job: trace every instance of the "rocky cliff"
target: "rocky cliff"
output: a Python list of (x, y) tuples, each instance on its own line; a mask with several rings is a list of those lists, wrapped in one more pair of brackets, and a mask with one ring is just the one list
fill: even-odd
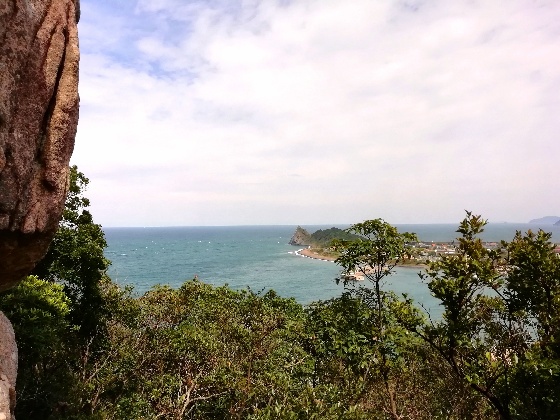
[(34, 265), (44, 254), (56, 229), (64, 205), (68, 173), (68, 164), (73, 148), (78, 118), (78, 67), (79, 57), (77, 27), (77, 8), (74, 0), (0, 0), (0, 291), (9, 288), (30, 271)]
[[(78, 0), (0, 0), (0, 291), (11, 287), (27, 274), (44, 254), (55, 232), (64, 204), (67, 187), (68, 165), (73, 148), (78, 118), (78, 69), (79, 57), (77, 27), (79, 11)], [(17, 351), (10, 335), (11, 328), (2, 314), (0, 332), (0, 391), (0, 420), (12, 417), (5, 409), (13, 406), (15, 367), (12, 355)]]
[(290, 245), (302, 246), (306, 246), (311, 245), (311, 236), (308, 232), (308, 231), (299, 226), (298, 226), (295, 231), (289, 242)]

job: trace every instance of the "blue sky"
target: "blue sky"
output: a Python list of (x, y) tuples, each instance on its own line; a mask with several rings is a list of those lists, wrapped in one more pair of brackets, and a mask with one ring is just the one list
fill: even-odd
[(467, 208), (493, 221), (523, 221), (546, 215), (560, 215), (560, 196), (557, 192), (560, 119), (560, 1), (395, 0), (203, 1), (168, 0), (82, 1), (79, 28), (81, 56), (80, 83), (81, 110), (73, 162), (91, 179), (88, 192), (95, 220), (105, 226), (298, 224), (354, 223), (379, 216), (392, 223), (457, 223)]

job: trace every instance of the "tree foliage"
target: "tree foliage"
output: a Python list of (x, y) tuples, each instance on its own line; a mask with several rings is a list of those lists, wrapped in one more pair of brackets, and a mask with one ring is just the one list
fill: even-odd
[(310, 235), (312, 243), (318, 246), (327, 246), (334, 240), (352, 240), (358, 238), (354, 234), (336, 227), (332, 227), (328, 229), (319, 229)]
[(97, 335), (98, 330), (103, 327), (104, 319), (108, 316), (102, 296), (103, 279), (110, 262), (105, 257), (103, 252), (107, 245), (101, 226), (95, 223), (91, 214), (88, 209), (90, 202), (83, 194), (89, 183), (89, 179), (79, 172), (76, 166), (72, 166), (70, 171), (69, 190), (59, 228), (45, 256), (32, 273), (42, 279), (63, 284), (65, 293), (71, 301), (70, 310), (70, 318), (72, 323), (78, 326), (81, 336), (88, 340)]
[(280, 404), (285, 397), (294, 391), (290, 375), (297, 376), (306, 370), (307, 358), (301, 347), (303, 309), (294, 300), (280, 298), (273, 292), (259, 295), (249, 291), (233, 291), (226, 287), (214, 288), (195, 280), (187, 282), (176, 291), (167, 287), (157, 287), (136, 301), (140, 309), (133, 327), (115, 323), (109, 331), (113, 343), (119, 343), (115, 350), (102, 364), (102, 375), (110, 378), (113, 371), (122, 371), (119, 381), (102, 383), (96, 393), (102, 396), (94, 410), (109, 413), (117, 406), (117, 418), (129, 418), (131, 409), (139, 413), (139, 417), (150, 418), (160, 415), (169, 418), (245, 418), (268, 405)]
[(424, 277), (433, 295), (440, 300), (444, 310), (442, 318), (429, 325), (416, 329), (417, 333), (439, 353), (456, 375), (489, 401), (502, 418), (559, 418), (560, 412), (557, 407), (560, 385), (558, 343), (558, 321), (560, 314), (560, 259), (554, 254), (549, 234), (542, 232), (535, 234), (530, 231), (524, 236), (518, 231), (511, 243), (503, 242), (502, 249), (492, 251), (485, 248), (479, 236), (487, 222), (480, 217), (467, 212), (467, 216), (461, 223), (457, 232), (461, 234), (456, 254), (445, 256), (439, 261), (431, 263)]
[(357, 239), (349, 240), (333, 240), (333, 246), (341, 255), (334, 261), (343, 268), (343, 279), (347, 273), (359, 271), (373, 284), (373, 291), (361, 287), (357, 301), (364, 304), (370, 311), (371, 324), (369, 334), (376, 345), (367, 346), (373, 352), (370, 357), (377, 361), (376, 368), (384, 384), (390, 404), (389, 412), (393, 418), (400, 419), (395, 382), (396, 371), (402, 366), (395, 341), (402, 337), (392, 309), (396, 301), (395, 296), (382, 290), (382, 280), (392, 273), (393, 268), (408, 254), (407, 243), (417, 240), (416, 235), (409, 233), (399, 233), (397, 229), (381, 219), (374, 219), (351, 226), (347, 231), (352, 234), (357, 235)]
[(93, 222), (84, 193), (89, 180), (74, 167), (65, 212), (56, 239), (35, 273), (13, 289), (0, 295), (0, 307), (12, 321), (20, 348), (17, 417), (29, 419), (341, 419), (465, 419), (557, 419), (560, 388), (560, 259), (554, 254), (549, 233), (518, 232), (511, 242), (503, 242), (498, 250), (487, 250), (479, 237), (487, 222), (469, 212), (456, 231), (460, 234), (456, 252), (430, 264), (422, 276), (432, 294), (442, 303), (442, 317), (427, 319), (407, 296), (399, 297), (386, 288), (385, 280), (409, 254), (416, 235), (401, 232), (379, 218), (354, 225), (347, 232), (355, 236), (334, 242), (342, 272), (360, 271), (370, 284), (349, 288), (339, 297), (305, 306), (270, 291), (264, 293), (211, 286), (193, 279), (177, 289), (159, 285), (140, 297), (134, 297), (131, 288), (121, 289), (105, 275), (108, 264), (102, 253), (106, 245), (101, 227)]
[(335, 262), (343, 268), (344, 272), (358, 271), (364, 274), (374, 284), (378, 283), (385, 277), (391, 274), (395, 266), (403, 259), (409, 255), (408, 242), (417, 241), (416, 235), (408, 232), (399, 233), (397, 229), (381, 219), (375, 219), (356, 224), (347, 229), (348, 233), (355, 235), (357, 239), (347, 240), (334, 240), (332, 245), (341, 254)]
[(46, 418), (57, 409), (55, 402), (66, 400), (60, 398), (72, 392), (73, 374), (68, 365), (74, 356), (72, 352), (75, 343), (72, 337), (76, 331), (69, 322), (70, 302), (60, 285), (29, 276), (14, 288), (0, 295), (0, 308), (12, 322), (16, 334), (19, 356), (17, 386), (17, 413), (25, 413), (20, 418), (38, 419)]

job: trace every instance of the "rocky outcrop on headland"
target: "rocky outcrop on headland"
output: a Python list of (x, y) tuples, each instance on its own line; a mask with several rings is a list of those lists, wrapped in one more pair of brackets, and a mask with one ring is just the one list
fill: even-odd
[(78, 68), (79, 60), (76, 0), (5, 0), (0, 3), (0, 290), (7, 289), (28, 273), (44, 254), (56, 229), (64, 204), (67, 186), (69, 160), (73, 149), (78, 119)]
[(320, 247), (330, 247), (333, 240), (354, 240), (360, 237), (357, 236), (339, 228), (333, 227), (326, 229), (320, 229), (311, 234), (305, 229), (300, 226), (298, 226), (289, 242), (290, 245)]
[[(44, 255), (55, 232), (63, 209), (68, 185), (69, 161), (73, 149), (78, 119), (78, 72), (79, 58), (77, 24), (79, 12), (78, 0), (0, 0), (0, 291), (10, 288), (26, 275)], [(15, 379), (17, 368), (17, 350), (11, 325), (4, 315), (0, 313), (0, 419), (12, 419), (15, 402)]]
[(309, 232), (300, 226), (299, 225), (296, 229), (289, 242), (290, 245), (303, 246), (307, 246), (311, 245), (311, 235), (308, 233)]

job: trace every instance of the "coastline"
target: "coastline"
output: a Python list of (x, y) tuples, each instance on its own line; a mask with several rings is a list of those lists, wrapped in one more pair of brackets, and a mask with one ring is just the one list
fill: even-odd
[[(325, 256), (320, 254), (311, 248), (302, 248), (294, 252), (295, 255), (303, 257), (329, 262), (334, 262), (336, 258), (329, 256)], [(398, 267), (415, 268), (426, 268), (428, 265), (421, 263), (401, 263), (397, 265)]]
[(307, 258), (315, 259), (323, 261), (332, 262), (336, 261), (334, 257), (332, 257), (324, 256), (316, 252), (310, 248), (303, 248), (296, 251), (295, 250), (295, 255), (301, 256)]

